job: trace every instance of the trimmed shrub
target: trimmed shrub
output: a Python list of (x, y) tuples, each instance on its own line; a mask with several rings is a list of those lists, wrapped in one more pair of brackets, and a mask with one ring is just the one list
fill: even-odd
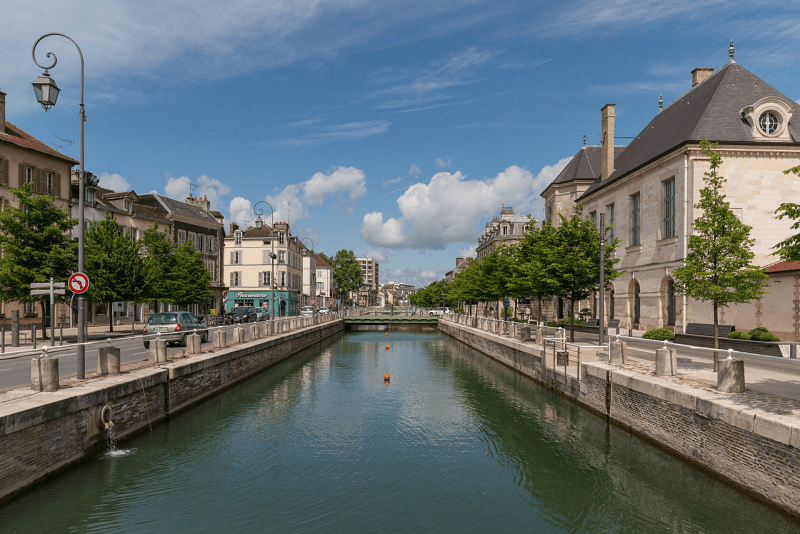
[(733, 339), (740, 339), (740, 337), (743, 332), (742, 332), (733, 331), (728, 334), (728, 338)]
[(642, 335), (643, 339), (646, 339), (662, 341), (673, 341), (676, 335), (671, 331), (667, 329), (663, 328), (658, 328), (647, 331)]
[(738, 339), (746, 340), (750, 340), (751, 338), (750, 334), (745, 332), (743, 332), (739, 335)]
[(760, 341), (781, 341), (778, 337), (768, 331), (768, 329), (764, 327), (758, 327), (748, 332), (751, 340)]

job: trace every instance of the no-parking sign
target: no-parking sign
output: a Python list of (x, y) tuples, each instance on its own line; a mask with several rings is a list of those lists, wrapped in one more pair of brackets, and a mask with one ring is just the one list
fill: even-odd
[(89, 284), (89, 280), (87, 276), (82, 272), (77, 272), (70, 276), (68, 281), (68, 285), (71, 291), (77, 294), (81, 294), (87, 291)]

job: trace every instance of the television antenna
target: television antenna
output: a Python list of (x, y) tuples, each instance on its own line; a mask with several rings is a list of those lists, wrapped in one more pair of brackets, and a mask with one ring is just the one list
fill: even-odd
[(56, 143), (52, 143), (53, 146), (59, 148), (59, 152), (63, 152), (64, 143), (67, 143), (68, 145), (72, 145), (74, 144), (74, 140), (70, 140), (68, 139), (62, 138), (54, 134), (51, 134), (62, 142), (60, 144)]
[(191, 198), (195, 198), (194, 197), (193, 191), (199, 186), (196, 184), (192, 183), (189, 179), (184, 177), (182, 180), (187, 182), (187, 183), (189, 187), (189, 195), (187, 195)]

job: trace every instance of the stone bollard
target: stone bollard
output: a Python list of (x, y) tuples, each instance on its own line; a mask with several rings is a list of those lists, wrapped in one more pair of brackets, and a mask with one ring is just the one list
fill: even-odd
[(620, 341), (615, 341), (610, 343), (609, 363), (619, 365), (624, 365), (627, 361), (627, 343)]
[(236, 327), (235, 329), (234, 327), (232, 341), (235, 344), (243, 343), (244, 341), (244, 329), (241, 327)]
[(198, 334), (193, 334), (188, 336), (187, 337), (187, 348), (189, 354), (201, 354), (202, 336)]
[[(120, 349), (117, 347), (107, 346), (99, 348), (98, 355), (98, 373), (102, 376), (110, 374), (119, 374), (120, 358)], [(112, 359), (115, 359), (116, 365), (116, 372), (111, 372)]]
[(530, 327), (526, 326), (524, 326), (519, 329), (519, 337), (521, 341), (525, 342), (529, 342), (531, 339), (531, 332)]
[(535, 331), (535, 343), (538, 345), (542, 345), (543, 347), (545, 335), (544, 330), (542, 327), (537, 327)]
[(226, 333), (220, 329), (214, 332), (213, 344), (214, 348), (226, 348)]
[(109, 375), (120, 375), (121, 359), (120, 348), (116, 347), (107, 347), (106, 350), (107, 357), (108, 371)]
[(557, 351), (556, 354), (556, 366), (560, 367), (569, 365), (569, 353), (566, 351)]
[(264, 337), (265, 338), (269, 336), (269, 324), (266, 322), (262, 323), (261, 322), (260, 329), (261, 327), (260, 337)]
[(31, 390), (41, 392), (54, 392), (59, 390), (59, 372), (58, 359), (54, 357), (48, 357), (45, 349), (40, 358), (35, 357), (31, 359)]
[(260, 330), (259, 325), (255, 324), (250, 325), (249, 339), (252, 340), (256, 340), (260, 338)]
[(655, 372), (656, 376), (674, 376), (677, 372), (677, 354), (676, 349), (665, 348), (657, 349), (655, 356)]
[(745, 382), (744, 361), (731, 359), (718, 359), (717, 386), (718, 391), (726, 393), (741, 393), (745, 392)]
[(150, 342), (149, 357), (149, 361), (153, 363), (161, 363), (167, 361), (167, 342), (159, 337), (158, 337)]

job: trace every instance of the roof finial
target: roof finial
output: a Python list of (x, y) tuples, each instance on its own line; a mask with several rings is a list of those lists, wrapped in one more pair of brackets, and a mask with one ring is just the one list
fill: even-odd
[(662, 110), (663, 106), (663, 98), (661, 93), (658, 100), (659, 112)]
[(728, 50), (730, 60), (728, 61), (731, 63), (735, 63), (734, 58), (734, 51), (735, 53), (734, 43), (733, 39), (731, 39), (730, 44), (730, 46)]
[(586, 136), (584, 133), (583, 138), (583, 146), (587, 145), (586, 144)]

